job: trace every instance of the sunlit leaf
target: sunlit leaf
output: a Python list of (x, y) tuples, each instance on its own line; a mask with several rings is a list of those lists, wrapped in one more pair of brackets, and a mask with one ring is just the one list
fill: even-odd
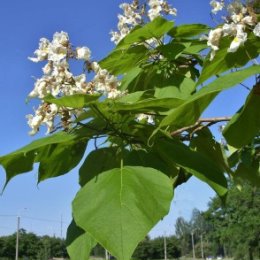
[(177, 129), (186, 126), (194, 124), (198, 119), (202, 113), (209, 105), (216, 96), (222, 91), (242, 82), (247, 78), (252, 75), (256, 74), (260, 72), (260, 66), (251, 66), (251, 67), (235, 72), (228, 74), (216, 79), (216, 80), (204, 87), (196, 93), (189, 99), (183, 104), (170, 112), (169, 115), (164, 118), (161, 123), (160, 127), (168, 126), (172, 126), (172, 129)]
[(184, 25), (177, 26), (172, 29), (168, 32), (169, 35), (175, 38), (188, 38), (193, 37), (199, 35), (203, 33), (207, 33), (208, 32), (210, 28), (208, 25), (200, 24), (182, 24)]
[(45, 98), (44, 100), (49, 103), (53, 103), (58, 105), (61, 106), (75, 108), (82, 108), (88, 106), (88, 104), (92, 102), (97, 100), (100, 96), (99, 94), (73, 94), (75, 95), (68, 96), (64, 96), (60, 98), (56, 98), (51, 96)]
[(107, 69), (111, 74), (118, 75), (125, 73), (141, 64), (142, 62), (146, 60), (148, 52), (148, 50), (145, 46), (141, 45), (137, 45), (139, 46), (130, 47), (126, 50), (116, 49), (109, 54), (106, 58), (99, 62), (100, 66), (104, 69)]
[(135, 43), (143, 42), (146, 40), (153, 38), (159, 39), (171, 29), (172, 29), (174, 24), (175, 23), (168, 21), (160, 16), (156, 18), (152, 21), (153, 22), (148, 23), (143, 26), (138, 26), (133, 30), (124, 38), (120, 41), (117, 47), (118, 48), (126, 47)]
[(84, 186), (79, 192), (73, 202), (73, 214), (77, 225), (86, 230), (92, 236), (113, 255), (121, 260), (129, 260), (136, 246), (159, 220), (168, 213), (173, 194), (172, 184), (169, 178), (164, 174), (151, 168), (126, 166), (119, 169), (114, 169), (100, 174), (97, 179), (93, 179)]

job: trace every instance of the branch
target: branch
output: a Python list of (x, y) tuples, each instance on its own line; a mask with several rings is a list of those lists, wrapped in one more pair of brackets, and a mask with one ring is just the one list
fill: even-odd
[[(204, 127), (207, 127), (220, 122), (229, 121), (231, 120), (231, 117), (214, 117), (212, 118), (202, 118), (198, 120), (195, 124), (181, 128), (175, 131), (171, 132), (171, 136), (175, 136), (181, 134), (183, 132), (194, 129), (196, 129), (192, 132), (197, 131)], [(202, 123), (207, 123), (206, 125), (202, 125)]]

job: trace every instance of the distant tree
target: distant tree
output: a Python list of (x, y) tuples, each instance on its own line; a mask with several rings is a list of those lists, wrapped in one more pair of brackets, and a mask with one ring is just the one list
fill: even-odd
[[(47, 260), (53, 257), (67, 257), (68, 255), (66, 249), (65, 241), (63, 239), (46, 236), (38, 236), (32, 232), (28, 233), (22, 228), (19, 232), (19, 257), (28, 260)], [(0, 237), (0, 257), (5, 257), (9, 259), (15, 259), (16, 241), (16, 233), (8, 236)]]
[(144, 240), (140, 242), (133, 254), (133, 258), (142, 260), (151, 259), (151, 254), (153, 250), (149, 236), (146, 236)]
[(186, 221), (184, 218), (180, 217), (176, 220), (175, 229), (176, 235), (180, 242), (181, 253), (183, 256), (189, 254), (191, 250), (191, 237), (192, 227), (189, 221)]
[(219, 198), (216, 197), (212, 200), (206, 213), (207, 219), (213, 225), (213, 230), (210, 235), (210, 239), (215, 245), (215, 252), (219, 253), (221, 250), (224, 255), (233, 256), (238, 260), (253, 260), (255, 257), (260, 258), (260, 189), (244, 184), (244, 188), (240, 191), (233, 185), (227, 198), (226, 205), (223, 206)]
[(170, 236), (172, 237), (167, 238), (167, 257), (170, 259), (179, 259), (181, 256), (181, 250), (180, 243), (179, 239), (175, 236)]

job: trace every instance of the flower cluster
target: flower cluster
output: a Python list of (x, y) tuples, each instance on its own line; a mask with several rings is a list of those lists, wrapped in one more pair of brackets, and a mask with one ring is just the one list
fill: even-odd
[[(35, 81), (34, 88), (29, 94), (29, 98), (39, 98), (41, 102), (34, 115), (27, 115), (28, 123), (32, 130), (29, 134), (33, 135), (38, 132), (40, 125), (46, 125), (47, 129), (47, 134), (55, 130), (54, 124), (57, 120), (59, 117), (62, 128), (66, 129), (71, 125), (73, 117), (82, 111), (78, 109), (74, 109), (53, 104), (43, 101), (48, 96), (59, 97), (77, 94), (86, 94), (90, 95), (99, 93), (109, 98), (115, 98), (124, 94), (118, 89), (119, 83), (116, 77), (109, 74), (107, 70), (101, 68), (97, 62), (90, 62), (91, 53), (88, 47), (80, 47), (73, 49), (70, 43), (68, 34), (64, 32), (56, 32), (53, 37), (52, 42), (45, 38), (40, 39), (39, 45), (38, 49), (34, 52), (34, 57), (30, 57), (29, 59), (34, 62), (46, 61), (47, 62), (43, 69), (43, 76)], [(86, 74), (84, 73), (74, 76), (70, 70), (69, 59), (83, 60), (87, 65), (89, 70), (95, 73), (92, 80), (87, 83)]]
[[(230, 15), (225, 18), (225, 22), (222, 26), (210, 31), (208, 36), (208, 40), (207, 45), (212, 48), (210, 60), (212, 60), (219, 49), (219, 44), (221, 37), (229, 36), (234, 37), (228, 49), (228, 52), (236, 52), (240, 46), (244, 44), (247, 40), (247, 29), (252, 30), (256, 37), (260, 37), (260, 24), (257, 20), (255, 15), (252, 11), (250, 7), (243, 4), (237, 1), (233, 3), (228, 5), (227, 9)], [(225, 5), (223, 1), (219, 2), (219, 1), (212, 0), (210, 3), (213, 8), (211, 12), (215, 14), (219, 11), (223, 9)]]
[(176, 15), (177, 11), (176, 9), (171, 7), (166, 1), (160, 0), (147, 0), (143, 3), (140, 3), (139, 0), (133, 0), (132, 4), (124, 3), (119, 6), (123, 11), (123, 15), (121, 14), (118, 15), (118, 19), (119, 21), (117, 27), (119, 31), (111, 31), (111, 40), (116, 44), (118, 44), (135, 26), (140, 25), (147, 21), (152, 21), (157, 17), (163, 15)]

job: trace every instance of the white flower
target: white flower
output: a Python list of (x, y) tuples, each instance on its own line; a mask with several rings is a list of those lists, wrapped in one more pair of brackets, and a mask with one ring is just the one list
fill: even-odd
[(210, 48), (211, 46), (212, 52), (211, 50), (210, 60), (214, 60), (213, 59), (217, 50), (219, 50), (219, 42), (223, 32), (223, 29), (221, 28), (217, 28), (215, 29), (210, 31), (209, 34), (207, 44)]
[(48, 88), (48, 84), (46, 78), (42, 77), (44, 78), (37, 79), (34, 85), (34, 87), (33, 91), (30, 92), (29, 96), (30, 98), (34, 98), (37, 97), (42, 98), (47, 97), (45, 96), (49, 93)]
[(251, 26), (255, 24), (254, 21), (253, 17), (248, 15), (246, 16), (243, 18), (242, 18), (241, 22), (244, 24), (250, 25)]
[(148, 16), (151, 21), (158, 17), (159, 15), (160, 17), (160, 11), (161, 13), (162, 9), (161, 5), (155, 5), (153, 6), (152, 6), (150, 10), (148, 12)]
[(236, 14), (235, 13), (231, 15), (231, 18), (233, 22), (237, 24), (238, 23), (240, 23), (243, 18), (243, 14), (242, 13)]
[(153, 124), (155, 123), (154, 120), (153, 116), (145, 114), (139, 114), (136, 119), (138, 122), (147, 122), (149, 124)]
[(230, 52), (236, 52), (238, 48), (246, 42), (247, 38), (247, 34), (248, 33), (244, 32), (244, 26), (240, 24), (238, 25), (237, 26), (237, 32), (236, 36), (231, 43), (231, 44), (227, 51)]
[(44, 74), (47, 75), (51, 74), (52, 70), (53, 70), (53, 66), (52, 62), (48, 62), (42, 69)]
[(228, 36), (228, 35), (230, 36), (231, 35), (235, 36), (237, 31), (237, 25), (234, 23), (230, 23), (232, 24), (225, 23), (222, 28), (223, 32), (223, 36)]
[(37, 62), (45, 60), (48, 58), (49, 47), (50, 43), (48, 39), (44, 38), (41, 38), (39, 42), (39, 47), (34, 53), (34, 55), (37, 57), (29, 57), (30, 60), (34, 62)]
[(214, 51), (215, 49), (215, 51), (219, 49), (219, 42), (223, 32), (223, 29), (221, 28), (217, 28), (215, 29), (210, 31), (209, 33), (207, 45), (213, 49)]
[(177, 14), (177, 9), (175, 8), (169, 8), (168, 14), (169, 13), (171, 15), (176, 16)]
[(210, 3), (210, 5), (211, 5), (213, 9), (210, 11), (215, 14), (220, 11), (224, 8), (224, 3), (223, 1), (219, 2), (219, 1), (212, 0)]
[(253, 32), (255, 35), (255, 36), (260, 37), (260, 22), (258, 23), (257, 24), (254, 29)]
[(29, 135), (35, 135), (38, 131), (43, 119), (43, 116), (41, 115), (36, 115), (34, 116), (31, 114), (27, 115), (26, 117), (28, 120), (28, 122), (27, 122), (30, 127), (31, 128), (33, 129), (29, 132)]
[(57, 32), (53, 35), (53, 39), (52, 43), (55, 45), (59, 45), (68, 46), (69, 40), (69, 38), (68, 33), (61, 31), (62, 32)]
[(76, 51), (76, 57), (77, 59), (81, 59), (86, 60), (86, 61), (90, 59), (91, 53), (90, 49), (86, 47), (79, 47), (81, 48), (77, 48)]
[(48, 60), (58, 63), (59, 62), (67, 57), (68, 51), (67, 47), (64, 47), (63, 45), (56, 43), (52, 43), (50, 46), (49, 51)]
[(110, 99), (114, 99), (118, 97), (121, 97), (122, 96), (122, 92), (119, 90), (115, 89), (111, 89), (108, 93), (108, 96), (106, 96)]
[(81, 74), (81, 75), (74, 77), (74, 79), (76, 87), (76, 92), (78, 93), (82, 93), (86, 92), (84, 91), (86, 87), (86, 76), (85, 74)]

